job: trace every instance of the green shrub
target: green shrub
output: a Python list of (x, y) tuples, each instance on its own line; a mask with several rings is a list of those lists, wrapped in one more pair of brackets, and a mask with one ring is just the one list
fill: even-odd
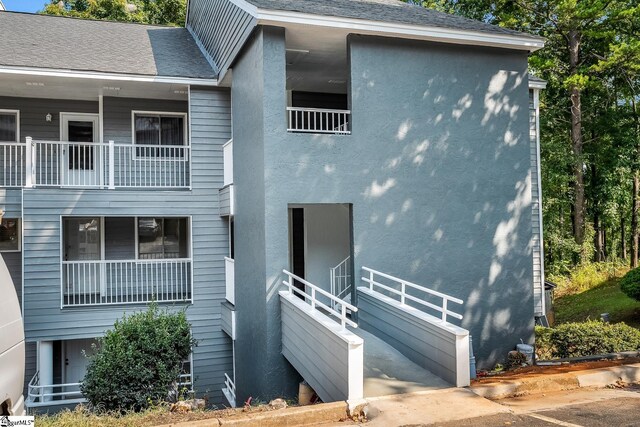
[(620, 283), (621, 289), (627, 296), (636, 300), (640, 302), (640, 268), (637, 268), (630, 271), (621, 279)]
[(161, 311), (153, 303), (147, 311), (127, 316), (115, 323), (113, 330), (107, 331), (105, 337), (101, 339), (95, 349), (95, 354), (91, 357), (81, 389), (83, 393), (94, 407), (109, 411), (139, 411), (147, 408), (153, 403), (166, 400), (172, 385), (179, 375), (183, 361), (188, 357), (195, 342), (192, 338), (185, 312), (171, 313), (167, 311)]
[(553, 358), (554, 351), (554, 347), (551, 340), (551, 335), (554, 329), (541, 326), (535, 326), (535, 352), (536, 360), (549, 360)]
[(553, 356), (561, 358), (587, 356), (627, 351), (636, 351), (640, 349), (640, 331), (623, 323), (611, 324), (598, 321), (590, 321), (582, 323), (569, 323), (561, 325), (551, 331), (550, 342), (553, 349)]

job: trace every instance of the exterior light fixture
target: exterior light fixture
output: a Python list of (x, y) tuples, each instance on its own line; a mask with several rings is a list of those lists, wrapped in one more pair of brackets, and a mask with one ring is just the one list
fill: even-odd
[(50, 113), (49, 112), (46, 116), (46, 122), (52, 122), (52, 114)]

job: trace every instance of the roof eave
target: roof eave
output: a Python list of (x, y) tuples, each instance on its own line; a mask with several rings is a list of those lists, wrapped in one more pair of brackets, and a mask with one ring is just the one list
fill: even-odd
[(0, 65), (0, 74), (7, 74), (37, 76), (57, 77), (117, 81), (146, 82), (154, 83), (177, 84), (207, 86), (218, 86), (218, 80), (214, 78), (203, 78), (172, 76), (162, 76), (131, 74), (107, 72), (46, 68), (27, 67)]
[(544, 47), (545, 40), (541, 38), (532, 36), (522, 36), (451, 29), (442, 27), (426, 26), (407, 24), (330, 16), (280, 10), (264, 9), (259, 8), (243, 0), (229, 0), (234, 4), (255, 17), (258, 24), (268, 25), (296, 24), (348, 29), (353, 29), (362, 34), (378, 35), (458, 44), (487, 46), (528, 51), (533, 52)]

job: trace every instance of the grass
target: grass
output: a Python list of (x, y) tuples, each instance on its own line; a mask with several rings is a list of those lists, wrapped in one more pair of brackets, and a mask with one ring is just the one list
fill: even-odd
[(556, 298), (554, 303), (556, 323), (581, 322), (588, 320), (600, 319), (600, 313), (609, 313), (611, 323), (624, 322), (632, 327), (640, 328), (640, 302), (628, 297), (619, 289), (619, 278), (612, 278), (592, 288), (580, 293), (566, 295)]

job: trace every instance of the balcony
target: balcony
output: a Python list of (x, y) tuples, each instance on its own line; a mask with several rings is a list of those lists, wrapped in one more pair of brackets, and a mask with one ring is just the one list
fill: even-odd
[(143, 304), (153, 302), (163, 303), (172, 302), (188, 302), (192, 301), (191, 259), (154, 259), (150, 260), (128, 260), (62, 261), (61, 269), (62, 273), (62, 281), (61, 304), (62, 308), (100, 305)]
[(331, 134), (340, 134), (347, 135), (351, 133), (349, 124), (350, 120), (350, 110), (338, 110), (314, 108), (291, 107), (287, 107), (288, 125), (287, 132), (300, 133)]
[(100, 189), (132, 189), (136, 188), (153, 189), (190, 189), (190, 165), (191, 147), (186, 145), (147, 145), (115, 143), (111, 141), (107, 143), (46, 141), (37, 141), (27, 137), (26, 143), (0, 143), (0, 163), (3, 167), (0, 176), (0, 187), (24, 187), (29, 188), (40, 187)]

